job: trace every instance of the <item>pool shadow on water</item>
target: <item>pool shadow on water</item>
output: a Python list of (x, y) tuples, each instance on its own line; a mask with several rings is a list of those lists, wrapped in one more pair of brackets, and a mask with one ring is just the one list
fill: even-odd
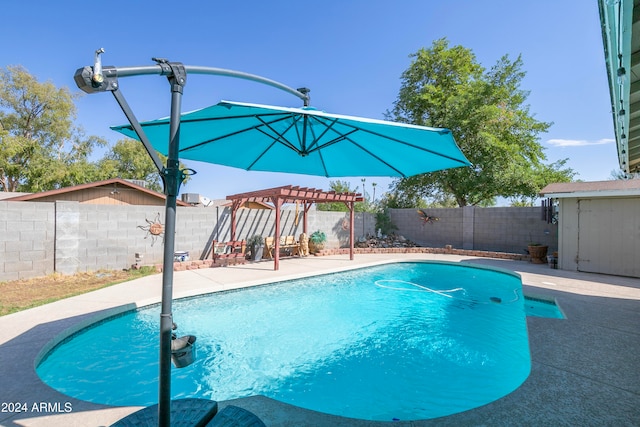
[[(90, 324), (118, 313), (136, 308), (136, 304), (128, 304), (119, 307), (66, 318), (40, 324), (5, 342), (0, 345), (0, 376), (2, 383), (0, 390), (0, 427), (23, 427), (26, 421), (29, 425), (68, 425), (97, 426), (108, 425), (135, 410), (127, 407), (118, 408), (82, 401), (61, 393), (42, 382), (37, 373), (35, 367), (38, 358), (44, 356), (43, 350), (50, 349), (52, 341), (68, 331), (72, 334)], [(10, 325), (11, 315), (0, 317), (0, 322), (3, 326)]]

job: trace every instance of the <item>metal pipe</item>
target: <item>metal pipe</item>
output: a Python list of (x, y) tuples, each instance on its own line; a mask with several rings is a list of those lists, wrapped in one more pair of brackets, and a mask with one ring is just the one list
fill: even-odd
[(159, 422), (159, 427), (170, 427), (171, 391), (171, 345), (173, 320), (172, 315), (172, 302), (173, 270), (175, 243), (176, 217), (177, 196), (182, 178), (182, 173), (179, 169), (179, 161), (178, 157), (179, 149), (181, 103), (182, 97), (182, 84), (175, 84), (176, 76), (171, 76), (170, 80), (172, 87), (169, 145), (165, 181), (166, 203), (165, 226), (165, 239), (162, 296), (160, 323), (159, 400), (158, 408)]
[(304, 101), (306, 106), (310, 98), (307, 94), (276, 81), (263, 77), (243, 72), (225, 69), (200, 66), (191, 66), (185, 65), (186, 73), (217, 75), (238, 78), (252, 81), (274, 87), (294, 95)]
[(146, 151), (164, 180), (164, 176), (162, 176), (163, 166), (160, 159), (143, 130), (142, 127), (129, 106), (126, 100), (117, 87), (112, 93), (132, 127), (132, 128), (142, 143)]
[[(274, 87), (294, 95), (304, 101), (306, 106), (310, 99), (306, 88), (304, 93), (290, 87), (274, 80), (256, 75), (238, 71), (212, 67), (183, 65), (187, 73), (224, 76), (238, 78), (252, 81)], [(167, 68), (159, 64), (144, 66), (127, 66), (110, 68), (114, 70), (118, 77), (124, 77), (144, 75), (169, 75), (172, 71), (167, 71)], [(108, 71), (105, 68), (105, 73)]]

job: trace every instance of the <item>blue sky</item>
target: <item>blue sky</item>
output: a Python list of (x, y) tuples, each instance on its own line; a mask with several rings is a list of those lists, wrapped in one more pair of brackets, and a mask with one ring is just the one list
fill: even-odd
[[(298, 0), (244, 1), (123, 1), (95, 2), (37, 0), (30, 2), (8, 2), (4, 5), (1, 31), (0, 66), (22, 65), (41, 81), (48, 80), (79, 93), (72, 78), (76, 69), (92, 63), (95, 49), (104, 47), (103, 64), (116, 66), (149, 65), (153, 56), (189, 64), (231, 69), (264, 76), (294, 87), (310, 87), (313, 107), (333, 113), (380, 118), (391, 108), (400, 88), (400, 76), (410, 63), (409, 55), (443, 37), (472, 50), (482, 65), (489, 69), (502, 55), (522, 56), (526, 75), (521, 88), (531, 91), (527, 102), (536, 119), (555, 123), (540, 139), (549, 162), (569, 157), (568, 165), (578, 172), (577, 178), (587, 181), (610, 179), (611, 171), (618, 169), (603, 49), (596, 0), (538, 0), (533, 2), (456, 0), (440, 1), (418, 0), (387, 1), (373, 0), (328, 0), (316, 2)], [(251, 172), (188, 161), (187, 165), (199, 172), (181, 191), (196, 193), (212, 198), (222, 198), (231, 194), (289, 184), (329, 189), (329, 178), (282, 174)], [(232, 78), (189, 75), (183, 99), (183, 112), (208, 106), (222, 99), (285, 106), (301, 106), (298, 98), (274, 88)], [(169, 115), (169, 86), (164, 77), (146, 76), (120, 79), (121, 89), (140, 121)], [(111, 94), (84, 95), (77, 102), (77, 122), (89, 134), (99, 135), (114, 143), (121, 137), (108, 127), (127, 122)], [(377, 182), (377, 197), (385, 190), (392, 179), (374, 178), (366, 180), (366, 192), (371, 193), (371, 182)], [(352, 178), (352, 187), (361, 186), (361, 178)]]

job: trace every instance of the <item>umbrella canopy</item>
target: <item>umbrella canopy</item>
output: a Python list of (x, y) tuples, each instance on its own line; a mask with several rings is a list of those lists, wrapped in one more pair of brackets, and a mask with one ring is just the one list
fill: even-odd
[[(404, 177), (444, 169), (471, 165), (457, 146), (449, 129), (425, 127), (378, 120), (326, 113), (309, 107), (289, 108), (255, 104), (223, 101), (215, 105), (180, 115), (180, 158), (219, 164), (249, 170), (293, 173), (331, 177), (356, 176), (377, 176)], [(170, 119), (165, 118), (141, 123), (143, 129), (155, 150), (167, 155)], [(130, 137), (138, 138), (130, 124), (111, 128)]]

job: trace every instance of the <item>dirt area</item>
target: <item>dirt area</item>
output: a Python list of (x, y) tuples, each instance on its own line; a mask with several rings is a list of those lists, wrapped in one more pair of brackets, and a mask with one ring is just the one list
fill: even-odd
[(54, 274), (43, 277), (4, 282), (0, 282), (0, 316), (37, 306), (102, 288), (151, 274), (155, 274), (156, 270), (151, 267), (144, 267), (140, 270), (118, 271), (102, 271), (82, 273), (71, 275)]

